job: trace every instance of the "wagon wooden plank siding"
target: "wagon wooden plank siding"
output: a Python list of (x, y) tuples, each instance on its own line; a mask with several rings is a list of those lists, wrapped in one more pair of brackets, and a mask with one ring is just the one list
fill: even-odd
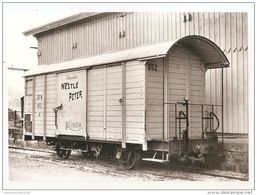
[(132, 61), (126, 63), (126, 70), (125, 68), (126, 74), (126, 82), (125, 103), (126, 107), (125, 108), (125, 115), (126, 121), (125, 125), (126, 133), (126, 139), (130, 142), (136, 141), (136, 142), (140, 143), (144, 143), (145, 134), (144, 121), (145, 116), (144, 115), (144, 109), (145, 103), (144, 96), (145, 90), (144, 92), (145, 79), (144, 81), (145, 75), (145, 63), (143, 62), (138, 61), (132, 62)]
[[(248, 110), (246, 93), (248, 86), (248, 82), (245, 75), (248, 70), (248, 63), (246, 60), (248, 53), (247, 24), (248, 24), (247, 13), (236, 12), (228, 13), (190, 13), (186, 12), (181, 13), (177, 12), (169, 13), (136, 13), (128, 12), (126, 13), (82, 13), (50, 24), (49, 27), (43, 26), (25, 32), (25, 35), (33, 34), (38, 40), (38, 61), (40, 65), (57, 63), (82, 57), (93, 56), (112, 51), (117, 51), (136, 47), (142, 45), (170, 40), (179, 39), (186, 35), (201, 35), (215, 42), (227, 56), (231, 56), (231, 64), (230, 68), (224, 71), (224, 86), (229, 87), (224, 98), (225, 105), (224, 109), (225, 123), (225, 133), (247, 133), (247, 114)], [(206, 76), (206, 101), (210, 103), (217, 103), (221, 101), (221, 96), (219, 86), (218, 87), (221, 74), (220, 70), (209, 71)], [(243, 118), (242, 123), (237, 124), (239, 118)]]
[(44, 133), (43, 126), (43, 117), (44, 113), (43, 110), (44, 104), (43, 106), (44, 101), (43, 101), (45, 97), (43, 97), (44, 95), (44, 76), (42, 75), (40, 76), (35, 77), (35, 102), (34, 119), (35, 126), (34, 127), (34, 131), (35, 135), (43, 136), (43, 131)]
[(105, 69), (106, 68), (103, 68), (99, 69), (92, 69), (88, 71), (88, 113), (87, 111), (88, 117), (87, 116), (88, 121), (87, 125), (88, 129), (88, 133), (91, 134), (92, 138), (95, 139), (104, 139), (105, 133), (103, 132), (104, 128), (104, 115), (105, 109), (104, 111), (105, 95), (106, 89), (104, 81), (105, 81), (104, 75)]
[(56, 127), (55, 124), (55, 115), (53, 111), (53, 108), (56, 107), (57, 103), (57, 75), (53, 73), (51, 74), (47, 74), (46, 79), (47, 80), (46, 85), (46, 100), (45, 104), (46, 102), (45, 108), (46, 106), (46, 135), (50, 136), (54, 136), (55, 134)]

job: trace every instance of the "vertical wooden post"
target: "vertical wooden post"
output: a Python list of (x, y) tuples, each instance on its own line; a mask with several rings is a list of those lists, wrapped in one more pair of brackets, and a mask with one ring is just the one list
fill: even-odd
[(26, 132), (25, 125), (25, 106), (27, 95), (27, 79), (23, 79), (25, 80), (24, 83), (25, 83), (24, 86), (25, 86), (24, 89), (24, 95), (25, 93), (24, 98), (24, 102), (23, 107), (24, 105), (24, 109), (23, 112), (24, 110), (23, 123), (23, 128), (22, 126), (23, 132), (23, 136), (22, 134), (23, 138), (23, 141), (25, 141), (25, 136)]
[[(191, 92), (190, 88), (191, 78), (190, 80), (191, 59), (190, 60), (191, 56), (191, 52), (190, 54), (191, 51), (188, 49), (187, 48), (188, 56), (187, 72), (187, 96), (186, 100), (189, 100), (190, 103), (191, 99), (190, 101)], [(190, 124), (191, 121), (191, 112), (190, 107), (186, 107), (188, 108), (187, 119)], [(190, 131), (192, 130), (191, 127), (192, 126), (189, 126), (187, 132), (189, 137), (191, 137), (192, 132)]]
[(163, 71), (163, 99), (162, 97), (163, 105), (163, 111), (162, 109), (163, 113), (162, 112), (163, 116), (163, 122), (162, 137), (162, 160), (164, 160), (164, 137), (165, 129), (164, 131), (165, 127), (165, 115), (164, 117), (165, 113), (165, 83), (164, 85), (165, 81), (165, 77), (164, 62), (164, 58), (162, 59)]
[(201, 110), (202, 124), (202, 137), (204, 143), (204, 105), (201, 105)]
[(36, 77), (34, 75), (33, 79), (32, 94), (32, 138), (34, 141), (35, 137), (35, 86), (36, 80), (35, 82)]
[(147, 84), (148, 80), (147, 82), (148, 75), (147, 72), (148, 74), (147, 67), (147, 62), (146, 62), (142, 65), (144, 65), (144, 74), (145, 72), (144, 79), (144, 135), (145, 133), (144, 138), (143, 150), (146, 151), (147, 149)]
[(106, 134), (107, 122), (106, 118), (107, 120), (107, 66), (105, 66), (104, 69), (104, 118), (103, 120), (104, 124), (103, 135), (105, 141), (106, 138)]
[(187, 60), (187, 68), (186, 83), (186, 100), (189, 100), (190, 94), (190, 52), (191, 51), (187, 50), (187, 55), (188, 53)]
[(174, 117), (175, 123), (175, 137), (176, 141), (178, 137), (177, 134), (177, 104), (175, 104), (174, 108), (175, 106), (174, 110), (175, 108), (175, 119)]
[(121, 65), (122, 67), (122, 148), (126, 148), (126, 64), (124, 61)]
[[(169, 93), (168, 76), (168, 61), (167, 59), (169, 58), (164, 58), (163, 61), (164, 61), (163, 66), (165, 72), (164, 75), (164, 88), (165, 86), (164, 95), (164, 101), (165, 103), (169, 103)], [(165, 138), (169, 140), (169, 110), (171, 105), (170, 104), (166, 104), (164, 105), (165, 113), (164, 111), (165, 125)]]
[(222, 76), (221, 80), (222, 78), (221, 86), (222, 84), (221, 89), (222, 87), (221, 91), (222, 89), (221, 94), (222, 98), (221, 96), (222, 100), (222, 148), (223, 150), (224, 142), (224, 134), (223, 136), (224, 132), (224, 91), (223, 93), (224, 87), (224, 82), (223, 78), (224, 80), (223, 75), (223, 67), (222, 70)]
[(85, 115), (86, 124), (85, 128), (86, 138), (87, 139), (89, 138), (88, 131), (88, 73), (89, 69), (86, 69), (85, 76), (86, 78), (85, 79), (86, 83), (85, 88), (86, 86), (85, 92), (86, 90), (86, 109), (85, 107), (86, 111), (86, 117)]
[(46, 125), (47, 127), (46, 123), (47, 119), (46, 121), (47, 114), (46, 110), (47, 90), (47, 76), (48, 75), (44, 74), (44, 88), (43, 103), (43, 140), (46, 141)]

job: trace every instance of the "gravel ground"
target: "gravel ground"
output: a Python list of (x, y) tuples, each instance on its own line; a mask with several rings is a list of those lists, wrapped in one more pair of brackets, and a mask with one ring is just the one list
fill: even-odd
[(54, 153), (50, 153), (13, 149), (9, 149), (9, 177), (10, 181), (48, 181), (68, 181), (93, 182), (131, 182), (144, 181), (163, 181), (167, 182), (172, 181), (229, 181), (238, 181), (233, 179), (229, 179), (224, 177), (210, 176), (191, 172), (193, 168), (192, 167), (184, 168), (179, 167), (169, 164), (161, 164), (149, 162), (140, 162), (134, 170), (127, 171), (122, 169), (116, 160), (100, 160), (83, 158), (81, 154), (77, 153), (73, 153), (69, 159), (64, 161), (59, 160)]

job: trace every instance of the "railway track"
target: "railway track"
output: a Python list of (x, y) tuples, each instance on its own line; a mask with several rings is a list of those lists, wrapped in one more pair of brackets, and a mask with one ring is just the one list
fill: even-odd
[[(170, 165), (161, 165), (156, 163), (146, 162), (140, 162), (140, 171), (144, 171), (146, 174), (150, 174), (149, 173), (153, 175), (158, 176), (165, 178), (165, 177), (169, 177), (169, 174), (167, 174), (167, 170), (172, 171), (178, 171), (190, 174), (190, 173), (215, 177), (225, 178), (233, 180), (249, 181), (247, 175), (239, 173), (229, 172), (225, 171), (215, 170), (204, 169), (199, 167), (195, 167), (182, 165), (177, 165), (177, 164), (171, 167)], [(42, 149), (13, 146), (9, 146), (9, 150), (10, 149), (15, 152), (15, 150), (27, 152), (26, 151), (35, 152), (39, 153), (35, 156), (40, 156), (40, 152), (42, 155), (46, 153), (45, 157), (46, 156), (50, 154), (55, 155), (55, 151)], [(70, 161), (62, 161), (54, 159), (49, 161), (49, 158), (47, 161), (54, 163), (58, 163), (62, 162), (66, 163)], [(116, 161), (108, 159), (107, 162), (113, 164), (117, 167)], [(175, 179), (186, 179), (186, 177), (177, 177), (171, 176)], [(93, 163), (101, 164), (100, 161), (96, 160)], [(81, 164), (77, 166), (80, 166), (80, 167), (77, 168), (81, 168)], [(44, 159), (40, 161), (43, 161), (47, 159)], [(160, 166), (162, 166), (160, 171)], [(85, 159), (80, 159), (83, 160)]]
[(54, 151), (41, 149), (29, 148), (25, 147), (27, 148), (24, 147), (14, 146), (9, 146), (9, 149), (15, 149), (27, 151), (25, 150), (30, 151), (32, 151), (45, 153), (49, 153), (54, 154), (55, 152)]

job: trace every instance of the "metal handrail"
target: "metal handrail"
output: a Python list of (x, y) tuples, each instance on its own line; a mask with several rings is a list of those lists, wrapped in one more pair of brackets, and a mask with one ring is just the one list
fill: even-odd
[[(216, 132), (219, 128), (220, 124), (219, 120), (217, 116), (214, 112), (211, 112), (210, 115), (211, 117), (211, 115), (215, 117), (214, 118), (216, 118), (217, 123), (218, 123), (216, 128), (212, 130), (212, 133)], [(213, 119), (213, 117), (211, 118)]]
[[(211, 106), (218, 107), (222, 107), (222, 105), (218, 104), (200, 104), (192, 103), (188, 103), (188, 105), (199, 106), (203, 106), (201, 105), (206, 106), (208, 106), (213, 107)], [(184, 104), (181, 102), (167, 102), (163, 104), (169, 104), (174, 105), (179, 103), (180, 104)]]

